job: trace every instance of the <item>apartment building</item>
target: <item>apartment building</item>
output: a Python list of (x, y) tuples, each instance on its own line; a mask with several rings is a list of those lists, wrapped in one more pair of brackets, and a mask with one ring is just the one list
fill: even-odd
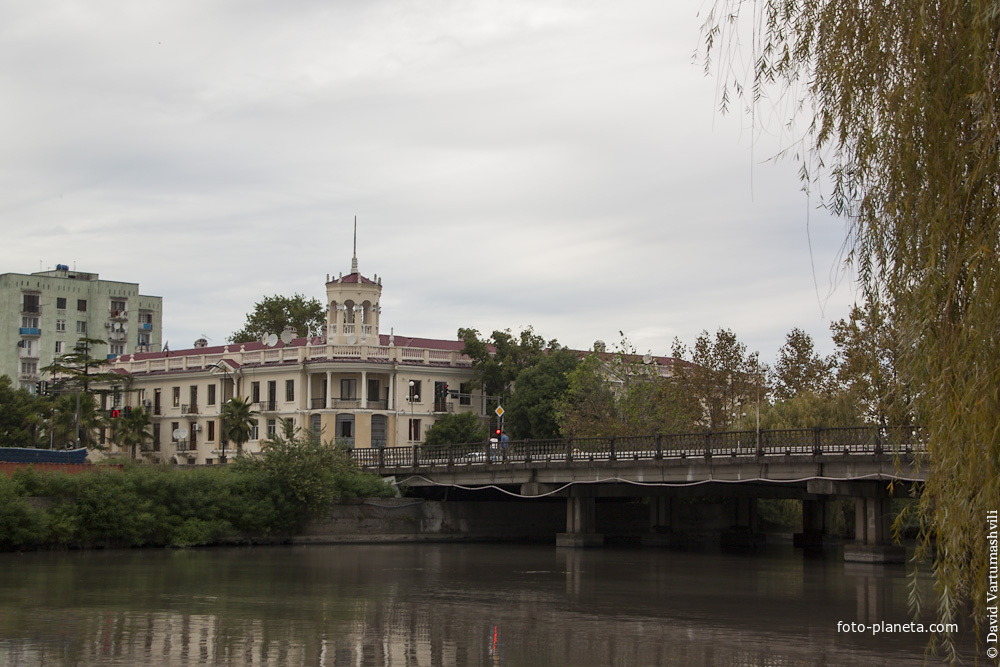
[[(482, 401), (471, 396), (451, 396), (451, 392), (471, 393), (472, 361), (461, 354), (462, 341), (404, 337), (380, 332), (382, 280), (361, 276), (354, 257), (351, 273), (326, 280), (326, 295), (328, 310), (325, 336), (308, 338), (296, 337), (289, 331), (275, 332), (261, 342), (208, 347), (203, 339), (190, 349), (128, 354), (116, 358), (110, 367), (126, 380), (128, 404), (148, 408), (153, 420), (152, 438), (144, 455), (148, 460), (211, 465), (222, 457), (221, 405), (234, 396), (249, 398), (257, 414), (247, 450), (253, 452), (288, 419), (295, 427), (321, 430), (323, 437), (355, 447), (403, 446), (422, 442), (426, 430), (444, 414), (466, 411), (483, 412)], [(226, 456), (237, 454), (227, 445)]]
[(102, 351), (108, 358), (143, 351), (160, 350), (162, 329), (162, 298), (140, 294), (138, 283), (101, 280), (98, 274), (72, 270), (66, 265), (57, 265), (55, 269), (28, 274), (10, 273), (0, 274), (0, 374), (8, 375), (15, 385), (34, 391), (37, 381), (49, 379), (40, 371), (58, 356), (69, 351), (80, 337), (89, 337), (107, 341), (107, 349)]

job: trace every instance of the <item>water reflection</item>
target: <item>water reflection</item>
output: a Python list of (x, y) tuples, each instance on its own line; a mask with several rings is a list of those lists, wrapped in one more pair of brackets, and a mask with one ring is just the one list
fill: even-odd
[(558, 550), (548, 547), (477, 545), (348, 546), (2, 555), (0, 565), (0, 661), (4, 665), (388, 665), (392, 666), (471, 665), (882, 665), (921, 664), (926, 635), (837, 633), (837, 622), (906, 622), (907, 584), (903, 568), (849, 566), (838, 560), (805, 560), (789, 549), (758, 556), (620, 549)]

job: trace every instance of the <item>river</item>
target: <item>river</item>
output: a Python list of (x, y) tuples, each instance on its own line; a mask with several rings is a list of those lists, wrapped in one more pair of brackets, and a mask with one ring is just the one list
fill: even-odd
[[(562, 665), (889, 666), (923, 663), (927, 633), (838, 631), (838, 623), (908, 623), (906, 568), (846, 564), (838, 558), (810, 559), (788, 546), (770, 547), (765, 554), (747, 555), (626, 548), (562, 551), (551, 546), (474, 544), (304, 546), (0, 554), (0, 664), (11, 666), (255, 665), (526, 666)], [(932, 599), (930, 581), (921, 576), (919, 586), (928, 601)]]

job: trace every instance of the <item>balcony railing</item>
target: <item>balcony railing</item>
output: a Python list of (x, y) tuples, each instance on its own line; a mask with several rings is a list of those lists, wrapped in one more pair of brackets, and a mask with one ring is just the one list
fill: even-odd
[(195, 414), (199, 414), (199, 407), (195, 402), (190, 404), (181, 404), (181, 415)]
[(22, 306), (21, 313), (27, 315), (37, 315), (41, 314), (41, 310), (40, 306), (35, 306), (24, 304)]
[(19, 331), (20, 335), (29, 336), (40, 336), (41, 332), (40, 328), (34, 327), (20, 327)]
[(153, 327), (154, 326), (150, 323), (139, 323), (139, 328), (144, 331), (152, 331)]
[(379, 399), (369, 399), (367, 402), (367, 409), (383, 410), (387, 410), (388, 401), (385, 399), (377, 400)]
[(327, 401), (326, 397), (320, 397), (316, 398), (311, 398), (311, 409), (325, 409)]
[(277, 411), (277, 400), (266, 400), (262, 401), (257, 401), (256, 406), (257, 411), (262, 412), (272, 412)]
[(128, 315), (127, 314), (127, 310), (121, 309), (123, 310), (115, 309), (110, 309), (109, 314), (111, 319), (127, 319)]
[(39, 349), (36, 347), (28, 348), (18, 348), (18, 357), (21, 359), (39, 359)]
[(332, 407), (336, 409), (358, 409), (360, 406), (360, 399), (355, 398), (347, 399), (340, 398), (342, 399), (333, 399), (332, 403)]

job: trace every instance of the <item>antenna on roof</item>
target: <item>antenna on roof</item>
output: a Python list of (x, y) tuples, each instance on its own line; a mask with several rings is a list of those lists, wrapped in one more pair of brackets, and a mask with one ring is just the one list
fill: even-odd
[(357, 218), (355, 215), (354, 220), (354, 245), (353, 250), (352, 269), (352, 273), (358, 274), (358, 264), (356, 252), (357, 225)]

